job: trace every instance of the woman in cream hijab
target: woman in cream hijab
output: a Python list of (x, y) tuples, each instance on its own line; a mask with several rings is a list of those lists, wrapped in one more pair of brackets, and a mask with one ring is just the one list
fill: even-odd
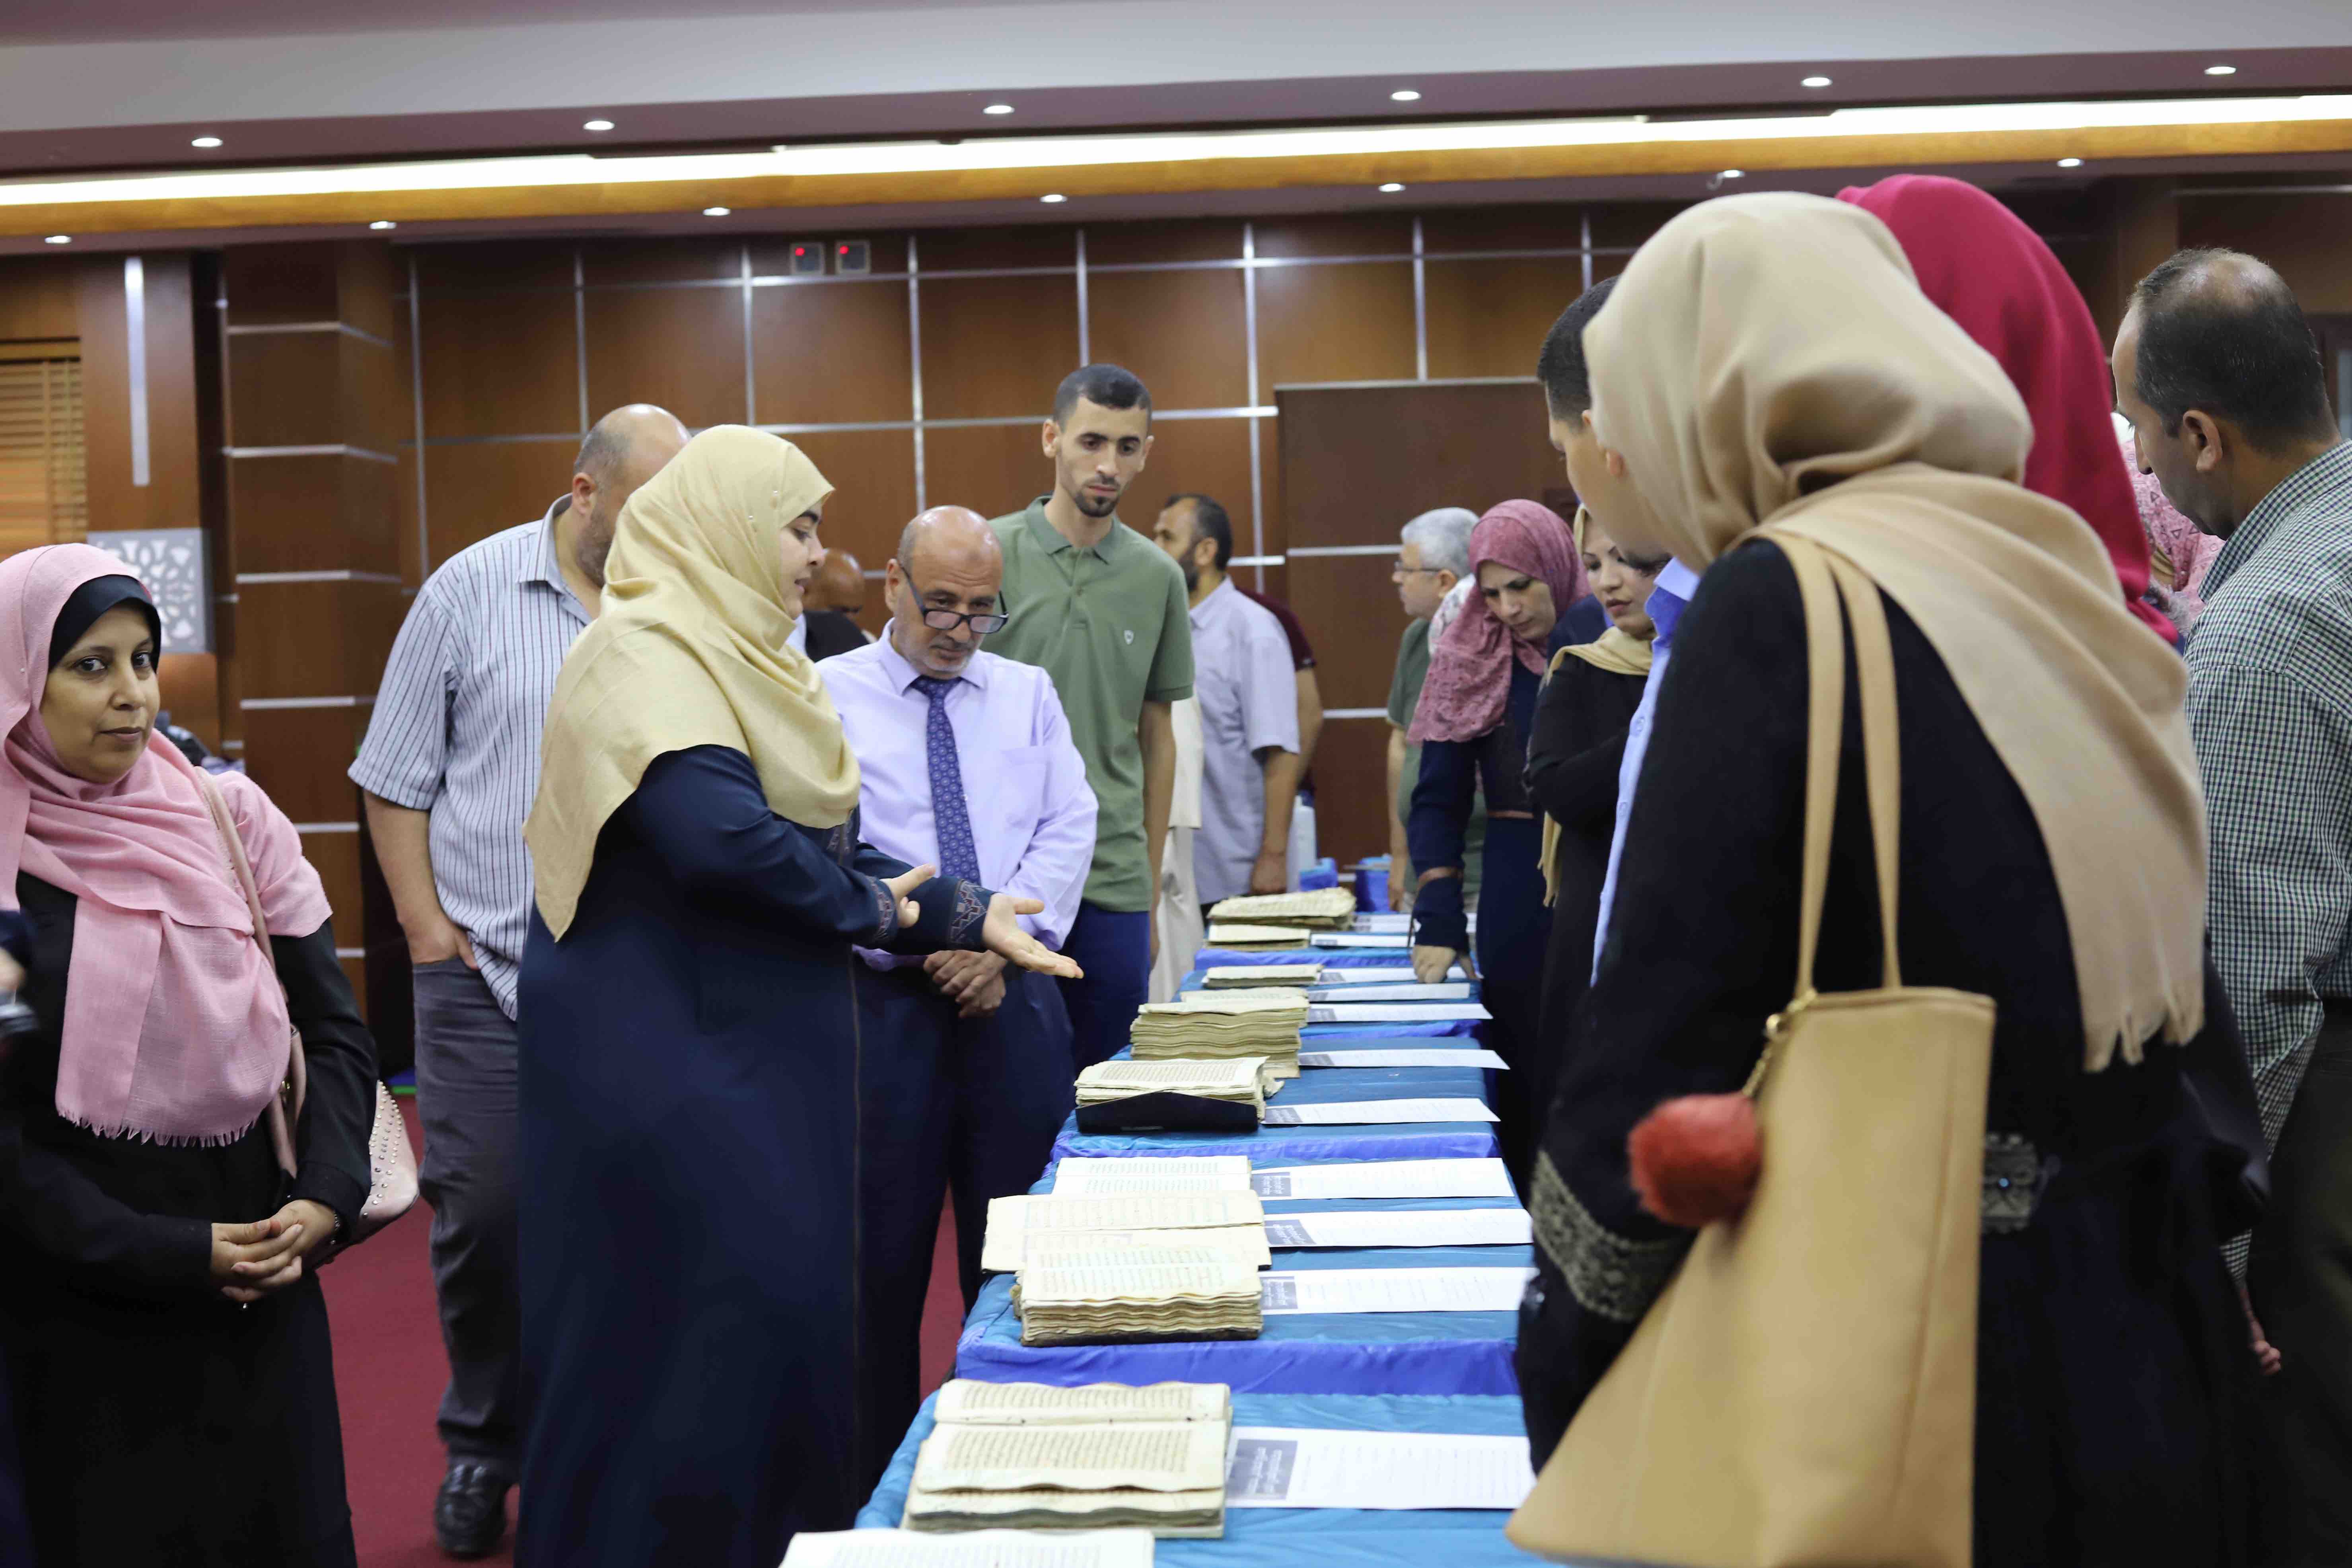
[[(1877, 586), (1890, 627), (1900, 716), (1902, 980), (1990, 996), (1997, 1013), (1988, 1105), (1974, 1435), (1975, 1560), (1980, 1563), (2242, 1563), (2248, 1553), (2241, 1417), (2254, 1361), (2217, 1241), (2241, 1226), (2236, 1161), (2191, 1112), (2181, 1078), (2185, 1044), (2235, 1060), (2233, 1023), (2202, 959), (2203, 815), (2178, 657), (2131, 618), (2100, 541), (2074, 512), (2019, 485), (2032, 430), (2001, 367), (1917, 290), (1901, 248), (1880, 221), (1850, 205), (1770, 194), (1714, 201), (1679, 216), (1644, 246), (1585, 335), (1600, 436), (1623, 457), (1663, 537), (1617, 542), (1706, 571), (1679, 632), (1626, 842), (1611, 934), (1580, 1037), (1569, 1057), (1529, 1197), (1542, 1263), (1522, 1320), (1520, 1373), (1540, 1460), (1681, 1261), (1692, 1234), (1646, 1213), (1629, 1184), (1628, 1132), (1664, 1099), (1740, 1090), (1794, 976), (1807, 712), (1808, 638), (1792, 567), (1758, 526), (1812, 539)], [(1848, 674), (1844, 753), (1817, 975), (1823, 993), (1880, 984), (1879, 938), (1853, 678)], [(1819, 1376), (1840, 1377), (1839, 1347), (1819, 1345)]]
[(788, 643), (807, 581), (823, 556), (816, 530), (830, 487), (805, 457), (778, 437), (738, 426), (707, 430), (634, 496), (620, 519), (599, 617), (570, 651), (546, 721), (541, 791), (527, 826), (539, 904), (520, 979), (521, 1268), (526, 1409), (519, 1562), (554, 1567), (692, 1563), (719, 1568), (773, 1568), (797, 1530), (846, 1528), (868, 1479), (854, 1473), (858, 1308), (856, 1250), (860, 1053), (890, 1047), (857, 1035), (853, 946), (911, 952), (982, 946), (1028, 968), (1074, 975), (1075, 967), (1021, 931), (1013, 918), (1040, 907), (887, 859), (856, 842), (857, 768), (814, 665)]

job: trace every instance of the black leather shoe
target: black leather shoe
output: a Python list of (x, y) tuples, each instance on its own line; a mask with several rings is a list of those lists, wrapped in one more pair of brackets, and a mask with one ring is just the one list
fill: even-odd
[(507, 1527), (505, 1502), (511, 1482), (485, 1466), (459, 1461), (451, 1465), (436, 1497), (434, 1510), (435, 1533), (441, 1551), (453, 1559), (469, 1561), (487, 1557), (498, 1548)]

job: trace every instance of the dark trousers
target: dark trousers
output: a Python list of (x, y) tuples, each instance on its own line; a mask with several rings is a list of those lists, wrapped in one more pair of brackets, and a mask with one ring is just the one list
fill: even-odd
[(425, 1138), (419, 1177), (421, 1194), (433, 1209), (430, 1247), (440, 1320), (451, 1376), (438, 1412), (438, 1430), (450, 1461), (481, 1464), (511, 1479), (518, 1472), (519, 1283), (517, 1245), (518, 1036), (484, 979), (456, 959), (418, 967), (413, 979), (418, 1112)]
[(1073, 1037), (1076, 1065), (1079, 1069), (1106, 1059), (1128, 1046), (1134, 1018), (1147, 998), (1150, 962), (1150, 915), (1149, 911), (1114, 911), (1083, 901), (1061, 951), (1085, 972), (1080, 980), (1058, 982)]
[(2295, 1568), (2352, 1562), (2352, 1006), (2332, 1002), (2272, 1160), (2273, 1202), (2254, 1237), (2248, 1283), (2257, 1316), (2282, 1356), (2282, 1368), (2263, 1392), (2275, 1492), (2267, 1509), (2283, 1548), (2273, 1561)]
[(1008, 968), (1003, 1003), (992, 1017), (966, 1019), (931, 988), (919, 966), (866, 973), (857, 982), (862, 1056), (860, 1164), (861, 1361), (865, 1370), (861, 1489), (871, 1489), (917, 1412), (921, 1395), (919, 1339), (944, 1195), (952, 1195), (961, 1295), (968, 1312), (981, 1288), (981, 1256), (989, 1199), (1025, 1193), (1042, 1173), (1057, 1133), (1074, 1106), (1070, 1026), (1054, 981)]

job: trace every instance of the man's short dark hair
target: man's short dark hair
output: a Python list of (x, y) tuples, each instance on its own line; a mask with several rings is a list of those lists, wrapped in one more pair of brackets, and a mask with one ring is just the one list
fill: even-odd
[(1080, 399), (1111, 410), (1126, 410), (1139, 407), (1149, 413), (1152, 406), (1149, 392), (1139, 378), (1122, 367), (1107, 363), (1084, 366), (1066, 377), (1056, 391), (1053, 417), (1055, 425), (1066, 426)]
[(2320, 348), (2292, 291), (2274, 271), (2256, 259), (2225, 248), (2180, 250), (2156, 268), (2135, 286), (2131, 303), (2140, 321), (2134, 392), (2162, 419), (2167, 436), (2178, 434), (2182, 416), (2192, 407), (2231, 423), (2258, 449), (2274, 451), (2333, 431)]
[(1192, 502), (1193, 540), (1211, 539), (1215, 544), (1213, 566), (1222, 573), (1231, 562), (1233, 535), (1229, 514), (1220, 503), (1206, 495), (1195, 493), (1171, 495), (1163, 507), (1163, 511), (1183, 502)]
[(1573, 418), (1592, 407), (1592, 398), (1582, 342), (1582, 331), (1600, 310), (1618, 281), (1613, 276), (1592, 286), (1569, 305), (1549, 331), (1538, 359), (1537, 375), (1543, 384), (1549, 409), (1557, 416)]

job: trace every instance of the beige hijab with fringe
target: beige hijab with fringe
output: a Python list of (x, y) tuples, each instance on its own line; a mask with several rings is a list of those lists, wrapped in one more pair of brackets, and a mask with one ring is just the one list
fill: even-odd
[(2206, 838), (2200, 776), (2182, 709), (2187, 679), (2180, 658), (2127, 614), (2105, 549), (2076, 513), (2019, 486), (2032, 431), (2027, 412), (2001, 367), (1917, 290), (1900, 245), (1876, 218), (1853, 205), (1804, 195), (1764, 194), (1710, 201), (1673, 219), (1639, 252), (1584, 338), (1601, 437), (1624, 455), (1675, 555), (1700, 569), (1759, 527), (1804, 535), (1852, 563), (1907, 614), (1933, 646), (2035, 816), (2064, 907), (2083, 1010), (2085, 1069), (2100, 1071), (2117, 1052), (2135, 1063), (2151, 1035), (2179, 1044), (2202, 1026)]
[(845, 823), (858, 801), (859, 770), (814, 662), (786, 643), (796, 618), (785, 607), (781, 538), (792, 520), (822, 505), (833, 489), (800, 450), (774, 436), (736, 425), (706, 429), (629, 500), (618, 522), (598, 617), (574, 642), (560, 675), (543, 731), (541, 784), (524, 834), (533, 858), (538, 907), (554, 936), (564, 936), (591, 869), (597, 835), (661, 754), (710, 743), (744, 752), (757, 770), (768, 804), (778, 816), (814, 828)]

